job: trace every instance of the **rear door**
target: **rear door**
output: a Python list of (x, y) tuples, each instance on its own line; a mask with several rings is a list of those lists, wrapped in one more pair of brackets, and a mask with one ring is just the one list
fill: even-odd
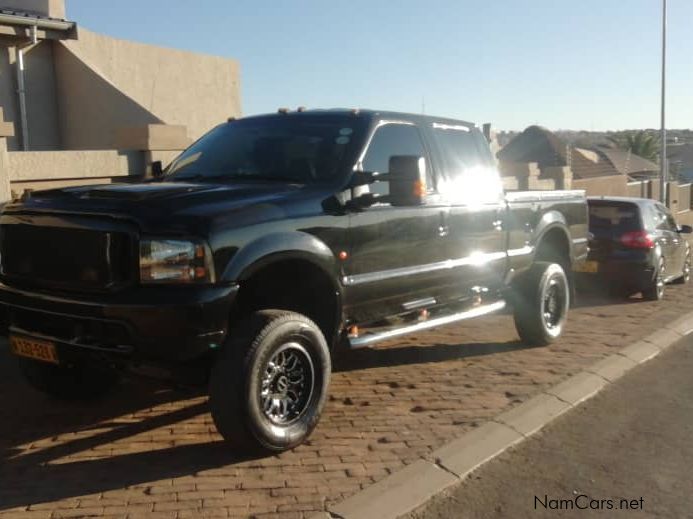
[(507, 208), (500, 178), (483, 135), (473, 127), (458, 124), (434, 122), (427, 129), (436, 147), (441, 161), (437, 183), (439, 193), (450, 206), (447, 228), (446, 250), (452, 266), (449, 272), (450, 289), (457, 298), (465, 298), (485, 293), (493, 294), (502, 287), (507, 269), (507, 231), (504, 227)]

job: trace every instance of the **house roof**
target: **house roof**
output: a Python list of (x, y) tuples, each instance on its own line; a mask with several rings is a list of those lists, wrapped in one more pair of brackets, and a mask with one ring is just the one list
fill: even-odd
[(537, 162), (540, 168), (556, 166), (567, 166), (569, 162), (574, 178), (580, 179), (617, 175), (621, 174), (608, 159), (601, 160), (597, 155), (596, 160), (589, 159), (587, 155), (570, 146), (556, 135), (547, 129), (539, 126), (530, 126), (508, 143), (497, 155), (499, 160), (513, 162)]
[(602, 147), (597, 147), (596, 151), (606, 157), (612, 164), (620, 174), (630, 175), (632, 174), (655, 173), (659, 173), (659, 166), (655, 163), (631, 152), (625, 150)]

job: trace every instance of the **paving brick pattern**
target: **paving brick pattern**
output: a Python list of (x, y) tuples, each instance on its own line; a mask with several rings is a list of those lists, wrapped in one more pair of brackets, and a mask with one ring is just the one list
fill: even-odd
[(330, 399), (319, 427), (306, 445), (278, 456), (255, 458), (236, 453), (221, 442), (212, 424), (204, 394), (138, 379), (126, 380), (107, 398), (86, 404), (61, 404), (24, 386), (4, 343), (0, 347), (0, 518), (26, 518), (99, 517), (158, 518), (273, 516), (287, 518), (308, 516), (427, 455), (447, 441), (653, 331), (693, 308), (693, 288), (670, 287), (663, 302), (588, 300), (571, 312), (568, 328), (562, 341), (548, 348), (528, 348), (519, 343), (509, 315), (497, 315), (384, 344), (376, 349), (353, 352), (340, 362), (333, 377)]

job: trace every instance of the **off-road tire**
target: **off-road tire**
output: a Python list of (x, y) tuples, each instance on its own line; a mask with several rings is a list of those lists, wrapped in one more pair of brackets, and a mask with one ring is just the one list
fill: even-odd
[(570, 289), (567, 277), (560, 264), (548, 262), (535, 262), (529, 270), (514, 285), (513, 292), (514, 320), (517, 332), (525, 344), (536, 346), (546, 346), (559, 338), (564, 328), (570, 303)]
[[(331, 371), (330, 353), (324, 335), (315, 323), (301, 314), (282, 310), (262, 310), (252, 314), (238, 329), (232, 330), (212, 369), (209, 388), (209, 400), (212, 417), (219, 433), (230, 443), (233, 448), (277, 452), (293, 448), (306, 440), (317, 424), (326, 400)], [(293, 394), (303, 394), (302, 410), (293, 418), (285, 423), (276, 422), (269, 411), (265, 408), (265, 403), (275, 401), (263, 396), (266, 382), (279, 364), (273, 362), (282, 352), (295, 355), (303, 361), (299, 370), (305, 381), (311, 378), (311, 389)], [(287, 373), (284, 385), (292, 378)], [(312, 369), (312, 378), (305, 375)]]
[(91, 400), (102, 396), (107, 392), (118, 382), (119, 376), (118, 372), (109, 366), (83, 363), (63, 366), (20, 357), (18, 360), (21, 371), (26, 381), (34, 388), (48, 395), (65, 400)]

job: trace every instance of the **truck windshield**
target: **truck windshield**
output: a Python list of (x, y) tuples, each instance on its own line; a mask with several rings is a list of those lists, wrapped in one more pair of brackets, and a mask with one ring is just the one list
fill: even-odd
[(168, 181), (218, 181), (242, 179), (299, 183), (331, 183), (340, 177), (355, 160), (364, 128), (364, 122), (358, 118), (294, 115), (243, 119), (221, 125), (213, 129), (175, 159), (167, 169), (164, 179)]

